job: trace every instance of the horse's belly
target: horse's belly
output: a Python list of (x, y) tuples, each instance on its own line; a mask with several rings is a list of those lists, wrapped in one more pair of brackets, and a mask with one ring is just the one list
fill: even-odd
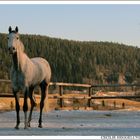
[(50, 81), (51, 74), (51, 70), (49, 64), (45, 59), (41, 58), (33, 58), (31, 59), (34, 65), (34, 69), (32, 70), (34, 70), (33, 75), (35, 75), (31, 77), (33, 77), (33, 81), (32, 82), (37, 84), (43, 81), (44, 80), (48, 80), (45, 82)]

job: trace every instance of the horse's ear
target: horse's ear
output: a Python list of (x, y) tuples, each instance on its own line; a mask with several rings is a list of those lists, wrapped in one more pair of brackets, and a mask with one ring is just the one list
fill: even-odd
[(10, 25), (9, 27), (9, 33), (13, 32), (12, 31), (12, 29)]
[(16, 33), (18, 33), (18, 29), (17, 25), (15, 29)]

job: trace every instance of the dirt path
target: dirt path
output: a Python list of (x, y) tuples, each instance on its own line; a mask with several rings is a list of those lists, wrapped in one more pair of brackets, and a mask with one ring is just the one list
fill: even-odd
[(32, 128), (27, 129), (29, 130), (24, 130), (24, 126), (23, 123), (24, 121), (23, 116), (24, 116), (23, 112), (19, 113), (21, 114), (21, 120), (20, 129), (16, 131), (13, 127), (15, 126), (15, 111), (10, 111), (12, 112), (6, 112), (0, 113), (0, 134), (1, 136), (5, 135), (6, 136), (11, 135), (15, 136), (19, 135), (19, 136), (23, 135), (30, 136), (34, 135), (49, 136), (71, 136), (75, 135), (80, 136), (84, 135), (85, 136), (116, 135), (139, 135), (140, 129), (140, 112), (133, 112), (125, 111), (127, 112), (109, 111), (55, 111), (47, 112), (49, 113), (44, 112), (43, 117), (43, 125), (44, 127), (42, 129), (38, 128), (37, 129), (39, 112), (35, 112), (33, 113)]

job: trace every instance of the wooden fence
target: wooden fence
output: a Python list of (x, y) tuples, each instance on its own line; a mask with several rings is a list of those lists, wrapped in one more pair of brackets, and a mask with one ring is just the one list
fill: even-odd
[(140, 95), (131, 95), (127, 96), (129, 95), (125, 96), (127, 95), (117, 96), (96, 96), (96, 94), (94, 95), (93, 96), (92, 92), (95, 88), (110, 87), (132, 87), (130, 88), (134, 89), (134, 87), (140, 87), (140, 84), (115, 84), (101, 85), (97, 85), (81, 84), (65, 83), (52, 83), (49, 85), (55, 85), (59, 87), (59, 96), (53, 98), (57, 98), (60, 99), (60, 107), (63, 107), (63, 100), (66, 99), (73, 99), (73, 97), (67, 97), (63, 96), (63, 92), (64, 94), (63, 89), (65, 87), (75, 87), (86, 88), (88, 92), (87, 93), (88, 96), (82, 97), (74, 97), (74, 99), (88, 99), (88, 107), (91, 107), (91, 100), (94, 99), (140, 99)]
[[(85, 88), (87, 92), (86, 91), (87, 96), (82, 97), (78, 96), (80, 97), (74, 97), (75, 100), (76, 99), (87, 99), (88, 101), (87, 106), (90, 107), (91, 107), (91, 100), (96, 99), (140, 99), (140, 95), (131, 95), (127, 96), (123, 95), (119, 96), (96, 96), (96, 94), (93, 95), (92, 92), (97, 88), (110, 87), (108, 88), (115, 87), (132, 87), (130, 88), (134, 89), (134, 87), (140, 87), (140, 84), (115, 84), (97, 85), (82, 84), (66, 83), (52, 83), (51, 81), (50, 86), (57, 86), (58, 88), (58, 96), (53, 96), (53, 98), (58, 99), (59, 99), (60, 103), (60, 107), (63, 107), (63, 103), (65, 99), (73, 99), (73, 97), (68, 96), (68, 97), (63, 96), (64, 91), (64, 87), (74, 87)], [(12, 96), (14, 95), (6, 93), (8, 94), (0, 94), (0, 97), (14, 97)], [(11, 82), (10, 80), (5, 80), (1, 79), (0, 82), (8, 83), (12, 83)]]
[[(88, 106), (90, 106), (90, 102), (91, 98), (90, 100), (91, 94), (91, 85), (87, 84), (81, 84), (67, 83), (50, 83), (50, 85), (54, 85), (59, 87), (58, 90), (59, 88), (58, 94), (59, 92), (59, 96), (55, 97), (56, 98), (60, 99), (60, 107), (63, 107), (63, 100), (69, 98), (69, 99), (73, 99), (73, 97), (64, 97), (63, 94), (64, 92), (63, 91), (64, 87), (77, 87), (84, 88), (88, 89), (88, 97), (89, 97), (88, 100)], [(75, 97), (75, 99), (82, 99), (83, 97), (79, 97)], [(84, 97), (86, 99), (87, 97)]]

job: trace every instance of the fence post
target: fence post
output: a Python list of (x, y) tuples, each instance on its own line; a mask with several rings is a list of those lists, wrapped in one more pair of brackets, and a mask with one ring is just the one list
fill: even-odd
[[(91, 89), (93, 88), (89, 87), (88, 89), (89, 91), (88, 92), (88, 96), (91, 97)], [(88, 101), (88, 107), (91, 107), (91, 103), (90, 105), (91, 101), (91, 98), (89, 98)]]
[(114, 110), (116, 107), (116, 101), (113, 102), (114, 106)]
[(60, 85), (59, 88), (59, 96), (61, 97), (60, 100), (60, 106), (62, 109), (63, 105), (63, 97), (62, 99), (63, 93), (63, 86)]

